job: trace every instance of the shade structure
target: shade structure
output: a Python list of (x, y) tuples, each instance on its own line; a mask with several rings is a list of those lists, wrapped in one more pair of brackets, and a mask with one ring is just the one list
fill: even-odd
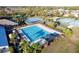
[(57, 20), (61, 23), (59, 24), (65, 26), (69, 26), (73, 25), (73, 27), (79, 27), (79, 20), (75, 20), (74, 18), (65, 18)]
[(8, 46), (8, 42), (5, 29), (3, 26), (0, 26), (0, 47), (7, 46)]
[(9, 53), (9, 50), (7, 49), (9, 49), (7, 37), (5, 29), (5, 27), (0, 25), (0, 53)]
[(18, 23), (5, 19), (1, 19), (0, 22), (1, 25), (18, 25)]

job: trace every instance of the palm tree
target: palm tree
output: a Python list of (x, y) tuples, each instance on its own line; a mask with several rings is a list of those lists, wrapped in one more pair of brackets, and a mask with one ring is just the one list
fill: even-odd
[(34, 50), (35, 53), (37, 53), (41, 52), (41, 47), (39, 43), (36, 43), (31, 46)]
[(16, 49), (15, 45), (16, 41), (16, 39), (17, 35), (15, 33), (11, 33), (9, 37), (10, 38), (10, 42), (9, 43), (10, 47), (9, 48), (11, 53), (14, 53)]
[(20, 45), (20, 49), (19, 50), (23, 53), (29, 53), (33, 52), (33, 49), (30, 47), (28, 42), (24, 40), (21, 40), (19, 47)]
[(18, 14), (19, 15), (15, 15), (17, 16), (15, 17), (17, 22), (20, 24), (18, 25), (25, 24), (24, 20), (25, 21), (26, 18), (27, 20), (27, 15), (25, 14)]

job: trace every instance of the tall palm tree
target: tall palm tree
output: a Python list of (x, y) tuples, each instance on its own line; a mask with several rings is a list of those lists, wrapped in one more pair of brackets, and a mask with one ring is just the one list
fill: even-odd
[(20, 49), (19, 50), (23, 53), (29, 53), (33, 52), (32, 48), (30, 47), (28, 42), (24, 40), (21, 40), (20, 45)]
[(16, 16), (16, 21), (20, 24), (18, 25), (25, 24), (25, 22), (24, 22), (27, 17), (26, 14), (19, 14), (17, 15)]

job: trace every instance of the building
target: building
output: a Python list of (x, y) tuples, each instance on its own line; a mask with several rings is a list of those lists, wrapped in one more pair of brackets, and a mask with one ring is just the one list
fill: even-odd
[(68, 17), (70, 14), (70, 10), (64, 10), (64, 15), (62, 16)]
[[(4, 53), (9, 52), (8, 48), (9, 50), (8, 41), (8, 36), (7, 38), (8, 33), (10, 30), (12, 26), (17, 25), (19, 24), (15, 22), (14, 22), (12, 18), (13, 17), (5, 16), (1, 16), (0, 19), (0, 53)], [(8, 29), (8, 30), (7, 31), (7, 29)]]
[(78, 17), (79, 17), (79, 10), (72, 10), (71, 13), (73, 16)]
[(9, 49), (7, 37), (5, 27), (1, 25), (0, 26), (0, 53), (8, 52), (8, 48)]
[(0, 19), (0, 24), (3, 25), (9, 26), (10, 25), (17, 25), (19, 24), (15, 22), (12, 18), (13, 17), (5, 16), (1, 16)]

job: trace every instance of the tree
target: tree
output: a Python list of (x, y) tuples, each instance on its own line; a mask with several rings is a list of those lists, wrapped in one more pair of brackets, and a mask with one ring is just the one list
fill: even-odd
[(24, 20), (27, 19), (27, 15), (25, 14), (17, 14), (15, 18), (16, 18), (16, 23), (17, 21), (19, 25), (24, 24), (25, 24)]
[(9, 49), (11, 53), (17, 52), (16, 51), (16, 45), (15, 47), (16, 43), (16, 39), (17, 35), (18, 34), (12, 33), (10, 34), (9, 35), (10, 40), (9, 45), (10, 45)]
[(11, 35), (11, 39), (9, 36), (10, 40), (10, 43), (15, 43), (16, 41), (16, 37), (18, 36), (14, 33), (10, 34)]
[(33, 51), (37, 53), (41, 52), (41, 47), (39, 43), (36, 43), (32, 45), (32, 48), (35, 50)]
[(28, 42), (24, 40), (21, 40), (20, 45), (20, 49), (19, 50), (23, 53), (32, 53), (33, 51), (34, 50), (30, 47)]
[(13, 46), (9, 46), (9, 51), (12, 53), (16, 52), (15, 51), (15, 47)]

